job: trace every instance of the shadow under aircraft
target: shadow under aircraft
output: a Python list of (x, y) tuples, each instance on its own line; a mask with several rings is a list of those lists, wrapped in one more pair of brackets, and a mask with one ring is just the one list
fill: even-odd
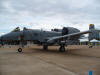
[(48, 46), (55, 45), (61, 46), (59, 48), (60, 53), (61, 52), (65, 52), (65, 46), (66, 46), (73, 43), (76, 44), (74, 43), (79, 42), (79, 40), (83, 35), (84, 34), (89, 34), (89, 41), (95, 38), (95, 39), (100, 40), (100, 38), (99, 34), (100, 30), (96, 30), (94, 26), (94, 24), (90, 24), (89, 26), (89, 30), (80, 32), (81, 31), (77, 29), (72, 27), (63, 27), (63, 29), (52, 29), (52, 31), (47, 31), (35, 29), (28, 29), (24, 27), (23, 30), (19, 30), (21, 29), (18, 27), (9, 33), (4, 35), (0, 37), (0, 43), (1, 45), (10, 44), (14, 44), (23, 46), (21, 47), (18, 48), (18, 52), (22, 52), (23, 47), (25, 44), (26, 46), (28, 41), (29, 43), (29, 41), (34, 43), (35, 44), (42, 45), (44, 50), (48, 50)]

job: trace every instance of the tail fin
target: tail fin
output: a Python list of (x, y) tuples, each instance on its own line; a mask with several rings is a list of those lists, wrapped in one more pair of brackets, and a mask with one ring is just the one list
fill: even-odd
[(97, 39), (95, 40), (100, 40), (99, 33), (98, 31), (95, 31), (95, 25), (94, 24), (90, 24), (89, 26), (89, 30), (93, 30), (93, 32), (91, 33), (89, 33), (89, 38), (88, 36), (89, 40)]

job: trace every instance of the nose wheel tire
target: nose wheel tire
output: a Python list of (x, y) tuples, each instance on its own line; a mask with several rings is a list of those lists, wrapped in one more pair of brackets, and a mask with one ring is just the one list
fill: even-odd
[(22, 48), (20, 48), (19, 47), (18, 52), (22, 52)]

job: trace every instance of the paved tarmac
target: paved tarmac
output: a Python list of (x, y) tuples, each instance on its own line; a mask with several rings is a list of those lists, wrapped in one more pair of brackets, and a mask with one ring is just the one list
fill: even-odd
[(29, 48), (25, 47), (22, 53), (18, 53), (17, 50), (18, 47), (16, 46), (12, 46), (12, 48), (7, 47), (9, 46), (5, 46), (1, 48), (0, 49), (0, 75), (88, 75), (89, 70), (93, 70), (94, 74), (96, 75), (100, 75), (100, 46), (89, 49), (88, 46), (84, 46), (86, 45), (80, 46), (76, 45), (70, 46), (67, 47), (67, 51), (63, 53), (62, 53), (58, 51), (59, 47), (55, 46), (50, 46), (48, 51), (44, 51), (41, 46), (32, 46), (32, 44)]

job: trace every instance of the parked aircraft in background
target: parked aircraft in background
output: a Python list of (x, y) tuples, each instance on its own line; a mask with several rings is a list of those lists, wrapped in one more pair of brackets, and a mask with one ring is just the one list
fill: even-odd
[[(28, 41), (30, 41), (34, 43), (34, 44), (43, 45), (43, 49), (46, 50), (48, 50), (48, 46), (57, 44), (58, 45), (60, 46), (59, 50), (60, 52), (64, 52), (65, 50), (65, 45), (69, 45), (71, 43), (75, 43), (76, 41), (79, 42), (79, 40), (82, 36), (84, 34), (88, 34), (89, 32), (89, 40), (91, 40), (95, 38), (96, 39), (100, 40), (100, 38), (99, 34), (100, 30), (95, 30), (94, 25), (95, 24), (90, 24), (89, 29), (89, 30), (81, 32), (79, 32), (81, 31), (77, 29), (72, 27), (63, 27), (63, 29), (56, 29), (51, 31), (47, 31), (34, 29), (29, 29), (25, 28), (22, 30), (21, 31), (19, 27), (18, 27), (9, 33), (4, 35), (0, 37), (0, 41), (2, 45), (7, 44), (12, 44), (14, 43), (23, 45), (27, 44)], [(18, 50), (18, 52), (22, 52), (22, 48), (20, 47)]]

